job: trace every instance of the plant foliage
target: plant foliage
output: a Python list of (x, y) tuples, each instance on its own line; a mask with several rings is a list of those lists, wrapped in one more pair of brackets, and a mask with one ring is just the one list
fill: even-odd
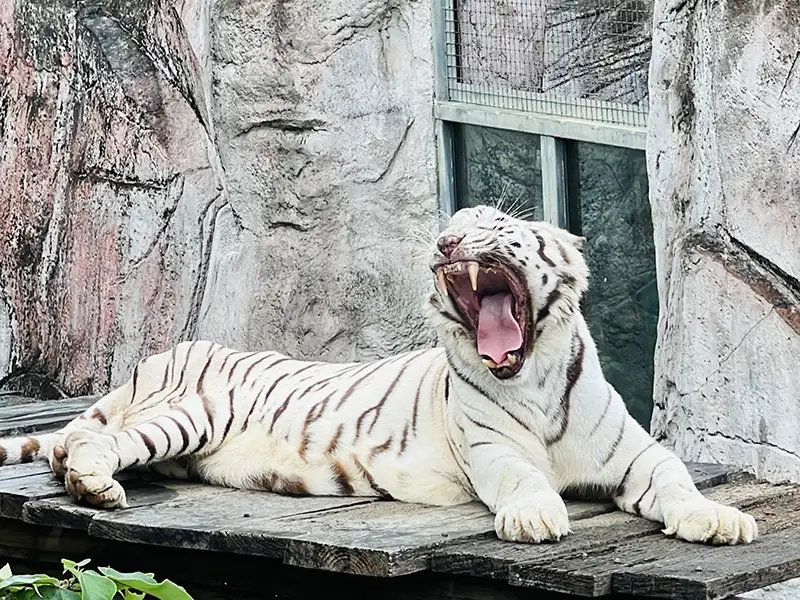
[(163, 600), (192, 600), (191, 596), (183, 588), (168, 580), (160, 582), (155, 580), (153, 574), (136, 573), (123, 573), (107, 567), (100, 567), (97, 571), (85, 568), (89, 559), (77, 563), (63, 558), (65, 580), (46, 575), (13, 575), (9, 565), (4, 566), (0, 571), (0, 600), (144, 600), (152, 598)]

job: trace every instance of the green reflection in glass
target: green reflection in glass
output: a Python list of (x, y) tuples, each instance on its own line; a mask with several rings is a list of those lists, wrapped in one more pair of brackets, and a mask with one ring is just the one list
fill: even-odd
[(543, 217), (542, 184), (539, 136), (520, 132), (460, 124), (455, 129), (455, 147), (457, 202), (458, 208), (471, 207), (481, 205), (495, 205), (500, 201), (500, 208), (507, 209), (512, 206), (529, 218), (540, 221)]
[(573, 141), (568, 146), (568, 165), (570, 197), (570, 229), (587, 237), (584, 252), (590, 271), (590, 286), (585, 300), (584, 313), (596, 343), (606, 377), (623, 397), (632, 415), (648, 430), (653, 404), (654, 353), (657, 333), (658, 303), (653, 234), (649, 201), (645, 155), (644, 151)]
[[(645, 156), (644, 151), (580, 142), (567, 142), (567, 161), (570, 229), (587, 237), (584, 253), (591, 272), (589, 289), (584, 305), (584, 314), (597, 345), (605, 375), (622, 396), (633, 416), (648, 430), (652, 411), (653, 363), (657, 331), (658, 299)], [(542, 174), (539, 136), (520, 132), (460, 124), (454, 128), (457, 208), (501, 202), (501, 209), (515, 205), (531, 220), (543, 220)]]

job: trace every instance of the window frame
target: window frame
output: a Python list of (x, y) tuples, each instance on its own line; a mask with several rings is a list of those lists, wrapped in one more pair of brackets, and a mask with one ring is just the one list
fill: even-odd
[[(569, 228), (569, 179), (566, 148), (570, 141), (581, 141), (646, 151), (647, 127), (605, 122), (601, 120), (585, 118), (573, 114), (568, 116), (482, 105), (478, 94), (470, 95), (469, 86), (459, 84), (458, 98), (469, 98), (470, 102), (452, 99), (450, 93), (451, 81), (456, 79), (457, 69), (455, 57), (446, 50), (457, 47), (456, 33), (447, 29), (445, 15), (455, 11), (455, 0), (432, 0), (432, 36), (434, 67), (434, 93), (433, 108), (437, 161), (437, 173), (440, 210), (451, 216), (457, 209), (457, 194), (454, 133), (456, 124), (474, 125), (540, 135), (544, 219), (560, 227)], [(614, 105), (607, 103), (612, 111)]]

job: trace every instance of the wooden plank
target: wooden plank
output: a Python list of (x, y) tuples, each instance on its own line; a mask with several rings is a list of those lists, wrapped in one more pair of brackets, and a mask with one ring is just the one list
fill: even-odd
[[(319, 497), (299, 498), (263, 492), (251, 492), (178, 481), (161, 481), (158, 485), (170, 489), (176, 495), (165, 502), (151, 502), (124, 510), (97, 511), (88, 525), (89, 535), (110, 539), (183, 548), (210, 549), (212, 534), (235, 527), (240, 523), (252, 520), (270, 522), (284, 517), (355, 504), (364, 503), (364, 498), (335, 498)], [(146, 495), (142, 495), (139, 502), (147, 502)]]
[[(125, 484), (131, 508), (125, 510), (101, 511), (78, 505), (64, 495), (62, 484), (50, 476), (32, 475), (35, 479), (19, 484), (21, 473), (16, 473), (17, 484), (7, 486), (6, 515), (22, 518), (29, 523), (87, 530), (91, 536), (169, 547), (207, 549), (280, 558), (290, 565), (316, 569), (388, 577), (407, 574), (427, 569), (434, 550), (455, 540), (475, 540), (477, 544), (493, 542), (503, 544), (506, 562), (519, 559), (514, 550), (522, 548), (529, 552), (532, 546), (511, 544), (485, 539), (494, 536), (493, 516), (479, 503), (449, 508), (420, 506), (355, 498), (295, 498), (260, 492), (246, 492), (176, 481), (142, 482), (138, 473), (121, 474), (119, 479), (135, 478)], [(597, 518), (615, 509), (610, 503), (569, 502), (567, 507), (574, 525), (580, 532), (582, 520), (590, 520), (587, 530), (609, 524)], [(709, 485), (729, 478), (731, 470), (714, 465), (699, 465), (692, 469), (699, 483)], [(655, 525), (615, 512), (616, 518), (629, 519), (625, 535), (632, 536), (650, 532)], [(563, 545), (536, 548), (556, 548), (559, 553), (565, 552)]]
[(0, 480), (0, 517), (7, 517), (17, 519), (21, 518), (23, 506), (28, 501), (66, 495), (64, 483), (50, 473), (46, 474), (35, 474), (9, 479)]
[(48, 463), (41, 461), (30, 463), (0, 467), (0, 481), (15, 479), (32, 475), (45, 475), (50, 473), (51, 471)]
[(372, 504), (305, 517), (281, 521), (291, 528), (284, 557), (285, 564), (320, 570), (381, 577), (392, 577), (426, 570), (432, 550), (448, 540), (469, 537), (483, 536), (493, 531), (493, 517), (483, 505), (474, 503), (451, 507), (438, 507), (406, 504), (397, 502), (378, 502)]
[[(281, 558), (291, 565), (354, 573), (396, 575), (426, 569), (431, 549), (450, 539), (493, 534), (493, 517), (482, 504), (475, 503), (462, 507), (445, 508), (377, 501), (364, 498), (295, 498), (262, 492), (246, 492), (176, 481), (158, 481), (137, 489), (124, 482), (131, 508), (124, 510), (102, 511), (79, 505), (66, 496), (30, 501), (23, 507), (22, 518), (28, 523), (87, 530), (91, 536), (172, 547), (206, 549)], [(609, 510), (604, 504), (570, 503), (569, 510), (573, 518), (587, 517)]]
[(515, 563), (546, 560), (574, 554), (610, 544), (616, 541), (649, 535), (659, 530), (659, 525), (621, 512), (614, 512), (571, 523), (574, 532), (559, 542), (540, 545), (504, 542), (496, 538), (468, 541), (443, 547), (434, 552), (430, 564), (431, 571), (437, 572), (505, 580), (508, 578), (509, 567)]
[(19, 395), (18, 391), (2, 391), (0, 394), (0, 409), (5, 408), (3, 407), (25, 404), (32, 404), (47, 401), (47, 400), (40, 398)]
[[(653, 564), (657, 561), (679, 559), (688, 570), (693, 560), (720, 554), (718, 548), (671, 539), (659, 534), (620, 541), (613, 538), (613, 531), (609, 531), (603, 544), (590, 549), (577, 550), (554, 558), (538, 558), (532, 561), (514, 564), (509, 567), (509, 584), (582, 596), (598, 597), (611, 593), (614, 574), (632, 571), (637, 565)], [(707, 492), (707, 496), (742, 507), (755, 516), (763, 535), (784, 530), (795, 525), (800, 517), (800, 486), (771, 486), (767, 484), (750, 483), (724, 486), (728, 489), (717, 488)], [(776, 511), (781, 513), (781, 517), (775, 518)], [(741, 546), (737, 549), (745, 552)]]
[(702, 491), (717, 486), (727, 483), (751, 481), (755, 478), (740, 467), (711, 463), (684, 462), (697, 488)]
[(791, 493), (749, 509), (759, 521), (761, 538), (748, 546), (706, 548), (693, 546), (688, 553), (682, 549), (664, 555), (661, 559), (644, 564), (635, 565), (616, 571), (612, 578), (612, 592), (657, 598), (684, 598), (688, 600), (713, 600), (739, 594), (797, 577), (800, 572), (800, 491), (796, 489)]
[(0, 408), (0, 437), (6, 437), (24, 435), (36, 432), (52, 431), (64, 426), (82, 413), (97, 400), (98, 396), (85, 396), (59, 400), (45, 400), (33, 403), (17, 403), (9, 404)]
[[(89, 557), (95, 566), (109, 565), (122, 571), (155, 572), (157, 579), (168, 578), (184, 586), (196, 600), (261, 600), (265, 598), (300, 600), (325, 597), (338, 590), (347, 590), (348, 597), (393, 600), (530, 600), (532, 592), (523, 588), (512, 588), (503, 582), (457, 578), (426, 572), (409, 575), (399, 580), (356, 576), (326, 571), (314, 571), (284, 565), (280, 560), (194, 550), (142, 545), (90, 537), (84, 532), (34, 526), (18, 521), (0, 519), (0, 556), (14, 558), (12, 566), (22, 574), (22, 563), (33, 573), (52, 572), (59, 577), (62, 571), (60, 561), (63, 557), (78, 560)], [(571, 600), (563, 595), (535, 592), (535, 600)]]
[[(214, 549), (251, 555), (282, 556), (287, 565), (362, 575), (390, 577), (426, 570), (433, 549), (450, 540), (494, 535), (493, 517), (481, 503), (473, 503), (452, 507), (438, 507), (392, 502), (370, 502), (355, 506), (339, 507), (273, 520), (251, 520), (245, 525), (223, 530), (214, 535), (212, 545)], [(567, 508), (575, 518), (597, 514), (608, 510), (606, 506), (597, 503), (577, 502)]]
[(145, 490), (139, 500), (140, 504), (127, 509), (96, 512), (88, 525), (88, 533), (93, 537), (182, 548), (208, 549), (211, 533), (225, 520), (240, 517), (239, 511), (232, 510), (231, 499), (238, 493), (234, 490), (189, 482), (165, 481), (158, 484), (172, 493), (162, 501), (150, 501), (151, 495), (161, 493), (152, 488)]
[(765, 535), (755, 543), (741, 547), (722, 546), (710, 548), (706, 553), (694, 551), (686, 557), (682, 551), (676, 551), (677, 556), (661, 559), (651, 564), (634, 566), (614, 574), (612, 580), (612, 592), (648, 598), (679, 598), (683, 600), (717, 600), (795, 578), (800, 574), (800, 527)]
[[(91, 522), (98, 514), (108, 513), (107, 510), (96, 509), (76, 502), (72, 497), (65, 495), (28, 501), (23, 505), (20, 517), (25, 522), (37, 525), (60, 527), (87, 531)], [(178, 495), (170, 486), (160, 485), (161, 480), (142, 473), (134, 472), (124, 472), (117, 475), (117, 479), (125, 489), (130, 509), (174, 500)]]
[[(616, 511), (613, 505), (606, 505), (608, 509), (595, 514), (571, 515), (573, 533), (557, 544), (535, 545), (506, 543), (495, 538), (453, 543), (436, 550), (431, 558), (430, 568), (437, 572), (501, 579), (507, 579), (509, 566), (514, 563), (567, 555), (589, 549), (608, 542), (639, 537), (658, 532), (663, 527), (658, 524)], [(698, 489), (704, 490), (732, 481), (745, 481), (751, 479), (740, 468), (706, 463), (687, 463), (687, 467)], [(730, 496), (729, 487), (714, 493), (724, 501)], [(602, 518), (595, 516), (605, 512), (610, 514)]]

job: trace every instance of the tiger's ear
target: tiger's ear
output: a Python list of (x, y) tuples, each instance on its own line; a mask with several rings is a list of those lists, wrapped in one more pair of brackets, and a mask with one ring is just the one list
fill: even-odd
[(564, 234), (568, 237), (568, 243), (571, 243), (577, 250), (582, 251), (586, 238), (583, 236), (578, 236), (564, 230), (562, 230)]

